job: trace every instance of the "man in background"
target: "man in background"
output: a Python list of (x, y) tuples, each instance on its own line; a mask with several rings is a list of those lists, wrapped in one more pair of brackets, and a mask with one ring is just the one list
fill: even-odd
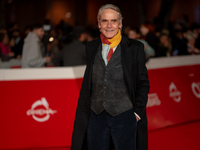
[(65, 46), (61, 51), (61, 52), (56, 55), (55, 56), (53, 60), (52, 60), (54, 65), (57, 66), (72, 66), (85, 65), (86, 63), (85, 45), (86, 41), (87, 43), (87, 38), (88, 34), (86, 32), (85, 28), (82, 26), (78, 26), (74, 28), (73, 34), (74, 38), (72, 42)]
[(22, 68), (27, 68), (40, 67), (44, 67), (45, 65), (45, 63), (49, 63), (51, 60), (51, 58), (49, 57), (44, 57), (42, 56), (41, 45), (41, 39), (43, 38), (44, 32), (42, 24), (37, 24), (33, 25), (31, 32), (30, 31), (24, 41), (23, 51), (22, 56)]

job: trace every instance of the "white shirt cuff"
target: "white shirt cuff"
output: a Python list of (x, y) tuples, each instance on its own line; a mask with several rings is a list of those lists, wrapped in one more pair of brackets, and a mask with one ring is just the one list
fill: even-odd
[(139, 120), (141, 120), (140, 116), (136, 113), (135, 112), (133, 113), (137, 116)]

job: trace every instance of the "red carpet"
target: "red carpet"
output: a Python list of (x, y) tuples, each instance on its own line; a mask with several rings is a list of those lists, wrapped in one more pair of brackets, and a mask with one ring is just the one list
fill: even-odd
[(188, 123), (162, 129), (154, 131), (149, 132), (149, 150), (200, 150), (200, 121), (195, 121), (197, 122)]
[[(179, 125), (161, 129), (149, 132), (149, 150), (200, 150), (200, 120), (198, 121)], [(19, 150), (70, 150), (70, 148), (62, 147), (64, 148), (38, 148), (20, 149), (16, 149)]]
[(64, 147), (56, 147), (58, 148), (54, 147), (56, 148), (32, 148), (18, 149), (7, 149), (10, 150), (70, 150), (70, 148)]

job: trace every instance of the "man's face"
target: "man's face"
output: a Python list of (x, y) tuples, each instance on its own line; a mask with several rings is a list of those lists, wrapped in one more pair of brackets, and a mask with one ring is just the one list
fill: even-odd
[(42, 39), (44, 34), (44, 32), (43, 28), (38, 28), (37, 30), (36, 28), (33, 32), (37, 35), (38, 35), (39, 38)]
[(98, 25), (100, 30), (107, 39), (110, 39), (114, 37), (118, 32), (118, 31), (122, 26), (122, 19), (120, 22), (119, 19), (118, 12), (115, 11), (111, 9), (105, 9), (104, 11), (103, 9), (100, 15), (100, 20), (98, 20)]
[(133, 39), (137, 39), (137, 33), (135, 31), (131, 30), (129, 30), (128, 35), (129, 38)]
[(149, 29), (143, 25), (140, 27), (141, 34), (144, 36), (145, 36), (149, 33)]

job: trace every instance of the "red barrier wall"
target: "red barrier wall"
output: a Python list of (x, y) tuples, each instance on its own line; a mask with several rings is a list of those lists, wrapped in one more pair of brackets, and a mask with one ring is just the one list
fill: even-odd
[(151, 130), (181, 123), (200, 119), (200, 65), (194, 65), (190, 66), (186, 66), (158, 69), (149, 70), (150, 90), (148, 102), (147, 107), (148, 122), (148, 126), (149, 130)]
[[(79, 92), (85, 67), (66, 68), (28, 69), (0, 70), (0, 149), (19, 148), (50, 147), (57, 147), (70, 146), (73, 124), (77, 102)], [(149, 130), (157, 129), (163, 127), (189, 121), (200, 119), (200, 56), (186, 56), (188, 57), (152, 59), (147, 64), (151, 88), (150, 89), (149, 97), (147, 106), (148, 124)]]
[(76, 82), (81, 83), (82, 79), (72, 80), (40, 80), (32, 81), (34, 80), (22, 81), (2, 81), (0, 91), (1, 91), (0, 112), (0, 149), (13, 148), (40, 147), (50, 147), (69, 146), (71, 141), (71, 137), (75, 113), (77, 102), (80, 86), (81, 85)]

